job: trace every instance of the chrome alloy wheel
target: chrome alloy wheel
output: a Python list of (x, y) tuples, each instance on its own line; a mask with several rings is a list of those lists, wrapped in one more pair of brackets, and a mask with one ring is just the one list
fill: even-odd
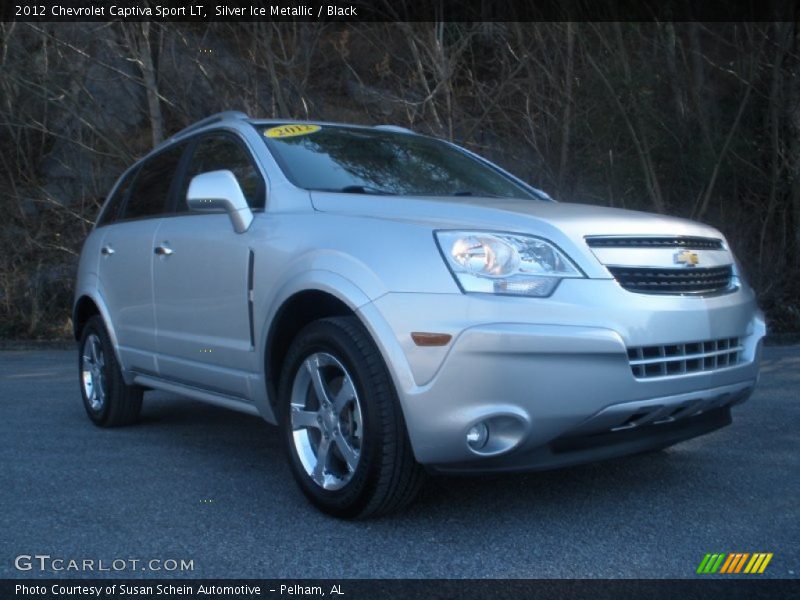
[(90, 406), (93, 411), (100, 411), (104, 406), (106, 399), (105, 357), (100, 338), (93, 333), (88, 336), (82, 349), (81, 374), (84, 394)]
[(363, 422), (359, 399), (351, 376), (341, 362), (328, 353), (319, 352), (311, 355), (300, 365), (294, 378), (291, 391), (291, 422), (294, 447), (301, 463), (306, 472), (317, 485), (327, 490), (341, 489), (350, 481), (359, 464), (363, 432)]

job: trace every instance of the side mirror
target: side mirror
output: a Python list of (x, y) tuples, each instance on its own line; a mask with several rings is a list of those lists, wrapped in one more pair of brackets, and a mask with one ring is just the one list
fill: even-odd
[(218, 213), (224, 212), (228, 214), (234, 229), (238, 233), (245, 233), (252, 223), (253, 215), (236, 178), (230, 170), (219, 170), (200, 174), (192, 178), (187, 193), (187, 204), (190, 210), (195, 212)]

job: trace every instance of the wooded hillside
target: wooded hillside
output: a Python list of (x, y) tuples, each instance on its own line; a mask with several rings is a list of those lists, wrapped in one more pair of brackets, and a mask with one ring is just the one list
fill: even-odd
[(243, 110), (254, 116), (341, 121), (367, 124), (394, 123), (453, 140), (483, 154), (560, 200), (647, 210), (698, 219), (720, 228), (731, 242), (759, 296), (773, 331), (800, 331), (800, 31), (796, 23), (468, 23), (261, 24), (0, 23), (0, 337), (40, 338), (69, 336), (72, 285), (79, 249), (109, 188), (124, 168), (162, 139), (195, 120), (219, 110)]

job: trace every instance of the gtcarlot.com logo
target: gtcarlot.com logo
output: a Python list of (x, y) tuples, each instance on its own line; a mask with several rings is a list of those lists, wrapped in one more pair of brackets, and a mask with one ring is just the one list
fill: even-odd
[(712, 554), (708, 553), (702, 560), (696, 571), (699, 574), (763, 574), (767, 566), (773, 557), (773, 553), (726, 553)]
[(20, 555), (15, 558), (14, 564), (17, 571), (61, 572), (110, 572), (133, 571), (150, 571), (185, 572), (194, 570), (194, 561), (185, 559), (159, 558), (146, 559), (134, 558), (126, 558), (104, 559), (56, 557), (43, 554), (35, 555)]

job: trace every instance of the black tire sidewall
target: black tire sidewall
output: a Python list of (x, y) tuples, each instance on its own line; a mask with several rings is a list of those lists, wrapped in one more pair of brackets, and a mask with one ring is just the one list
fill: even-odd
[[(279, 416), (285, 445), (293, 474), (304, 493), (322, 510), (340, 517), (357, 517), (369, 502), (371, 489), (375, 486), (380, 474), (384, 433), (382, 423), (381, 407), (374, 397), (375, 389), (385, 382), (375, 381), (377, 375), (367, 363), (367, 358), (347, 331), (329, 320), (321, 320), (307, 326), (297, 337), (290, 348), (281, 377), (279, 392)], [(296, 374), (307, 357), (318, 352), (329, 353), (342, 363), (349, 372), (359, 398), (364, 425), (360, 461), (355, 473), (350, 481), (339, 490), (325, 490), (312, 480), (301, 463), (294, 446), (290, 415), (291, 392)]]
[[(107, 421), (113, 396), (113, 369), (117, 362), (113, 359), (113, 348), (104, 325), (98, 317), (93, 317), (85, 326), (82, 333), (79, 348), (79, 381), (84, 407), (90, 419), (97, 424), (102, 425)], [(105, 384), (105, 400), (100, 410), (93, 410), (85, 393), (82, 377), (83, 373), (83, 358), (86, 342), (91, 334), (97, 335), (101, 344), (104, 356), (104, 363), (103, 372)]]

